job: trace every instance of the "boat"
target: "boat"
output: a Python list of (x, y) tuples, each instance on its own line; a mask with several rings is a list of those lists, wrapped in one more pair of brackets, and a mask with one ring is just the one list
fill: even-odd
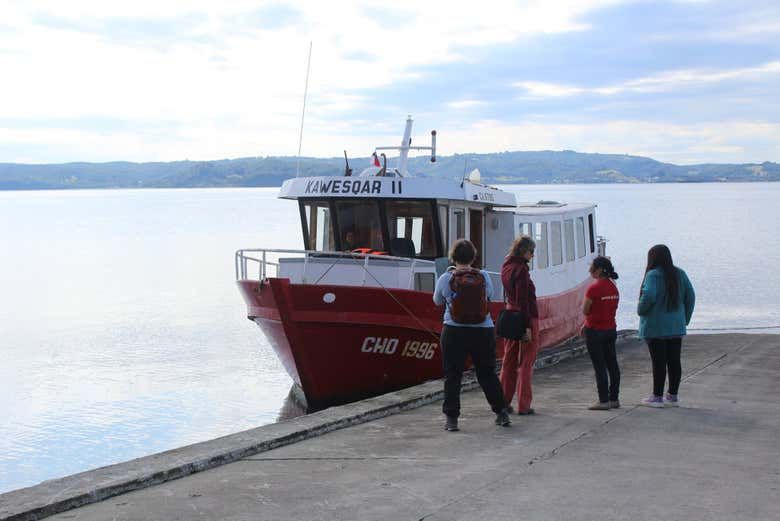
[[(354, 176), (348, 165), (341, 175), (293, 178), (285, 181), (278, 196), (298, 203), (303, 241), (302, 250), (256, 248), (238, 250), (235, 255), (236, 281), (247, 307), (247, 317), (259, 326), (293, 381), (296, 392), (309, 411), (379, 395), (443, 376), (439, 338), (443, 309), (431, 302), (436, 279), (448, 268), (447, 251), (456, 239), (467, 238), (478, 248), (477, 265), (488, 272), (494, 287), (489, 310), (495, 319), (504, 302), (499, 270), (512, 240), (521, 233), (533, 237), (538, 247), (530, 268), (537, 290), (540, 319), (540, 349), (548, 349), (576, 336), (582, 323), (581, 304), (589, 279), (588, 268), (595, 255), (604, 254), (605, 240), (596, 234), (595, 204), (547, 201), (519, 204), (514, 193), (482, 183), (478, 170), (462, 178), (414, 177), (407, 170), (410, 150), (430, 150), (432, 162), (436, 160), (436, 131), (431, 132), (431, 147), (411, 147), (412, 118), (408, 117), (400, 147), (378, 147), (374, 153), (375, 164)], [(399, 151), (397, 167), (388, 170), (384, 149)], [(378, 165), (378, 150), (384, 162)], [(498, 341), (500, 358), (503, 343)]]

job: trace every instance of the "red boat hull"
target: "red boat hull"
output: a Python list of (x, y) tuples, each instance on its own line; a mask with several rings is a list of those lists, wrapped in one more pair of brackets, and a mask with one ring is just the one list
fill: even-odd
[[(248, 317), (260, 326), (290, 376), (303, 392), (310, 410), (381, 394), (441, 377), (442, 373), (441, 355), (438, 344), (443, 308), (434, 306), (429, 292), (368, 287), (290, 284), (289, 280), (273, 278), (262, 281), (239, 281), (239, 286), (248, 309)], [(587, 281), (568, 292), (539, 299), (541, 349), (555, 345), (575, 335), (581, 324), (581, 304)], [(503, 303), (494, 303), (490, 312), (496, 317)], [(499, 341), (499, 358), (503, 346)]]

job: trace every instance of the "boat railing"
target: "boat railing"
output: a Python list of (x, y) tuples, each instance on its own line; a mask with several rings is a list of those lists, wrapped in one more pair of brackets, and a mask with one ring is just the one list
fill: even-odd
[[(347, 281), (339, 280), (350, 285), (387, 285), (381, 281), (382, 276), (376, 268), (391, 268), (396, 274), (389, 283), (393, 287), (405, 287), (409, 289), (433, 289), (436, 275), (436, 263), (430, 260), (404, 257), (348, 252), (329, 252), (306, 250), (274, 249), (239, 249), (235, 254), (235, 270), (236, 280), (262, 280), (272, 277), (280, 277), (283, 265), (291, 266), (296, 264), (296, 283), (306, 284), (333, 283), (333, 278), (337, 278), (338, 271), (331, 271), (337, 265), (359, 267), (360, 279), (351, 278)], [(326, 278), (330, 271), (336, 277)], [(422, 277), (427, 275), (426, 280), (421, 282)], [(404, 273), (399, 274), (399, 267)]]
[(597, 254), (600, 256), (606, 256), (606, 243), (609, 241), (603, 236), (599, 235), (596, 242), (597, 248)]

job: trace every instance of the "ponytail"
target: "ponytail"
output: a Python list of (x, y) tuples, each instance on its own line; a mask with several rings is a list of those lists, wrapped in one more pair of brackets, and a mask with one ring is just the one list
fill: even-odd
[(591, 270), (600, 269), (602, 270), (602, 276), (615, 280), (619, 278), (618, 274), (615, 270), (613, 265), (610, 259), (604, 256), (596, 256), (592, 262)]

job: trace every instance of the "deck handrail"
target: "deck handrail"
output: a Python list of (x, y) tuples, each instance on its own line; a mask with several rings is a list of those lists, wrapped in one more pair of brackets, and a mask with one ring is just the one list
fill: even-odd
[[(416, 267), (435, 267), (435, 262), (431, 260), (396, 256), (349, 252), (336, 252), (312, 250), (277, 249), (255, 248), (237, 250), (235, 254), (235, 270), (236, 280), (248, 280), (248, 265), (249, 261), (258, 263), (258, 272), (260, 280), (267, 278), (268, 273), (267, 266), (274, 266), (278, 271), (279, 263), (267, 260), (267, 254), (289, 254), (302, 256), (304, 260), (304, 279), (305, 277), (305, 268), (310, 258), (345, 258), (361, 260), (361, 264), (366, 270), (371, 262), (375, 263), (390, 260), (399, 261), (409, 263), (412, 270)], [(260, 258), (247, 254), (256, 254), (261, 253)]]
[[(280, 263), (268, 260), (268, 254), (290, 254), (303, 256), (304, 263), (302, 277), (302, 284), (311, 283), (306, 281), (306, 272), (310, 258), (333, 258), (338, 260), (347, 258), (354, 259), (356, 264), (363, 268), (362, 286), (368, 282), (370, 273), (369, 268), (371, 264), (378, 265), (387, 260), (401, 261), (409, 264), (409, 276), (408, 287), (413, 289), (415, 282), (415, 273), (432, 273), (437, 274), (435, 261), (424, 259), (349, 252), (326, 252), (315, 250), (274, 249), (253, 248), (237, 250), (235, 254), (235, 272), (237, 281), (248, 280), (265, 280), (268, 276), (268, 265), (274, 268), (277, 276)], [(494, 297), (503, 299), (503, 287), (501, 283), (501, 276), (499, 272), (484, 270), (494, 281)], [(258, 278), (248, 278), (249, 269), (248, 265), (250, 261), (258, 264)], [(247, 255), (258, 253), (262, 255)]]

